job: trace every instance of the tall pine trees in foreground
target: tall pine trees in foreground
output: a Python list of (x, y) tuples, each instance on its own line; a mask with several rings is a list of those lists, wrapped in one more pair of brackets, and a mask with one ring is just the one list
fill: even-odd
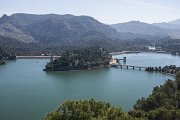
[(144, 120), (142, 119), (136, 119), (132, 117), (127, 113), (123, 112), (120, 108), (111, 106), (109, 103), (104, 102), (100, 101), (96, 101), (93, 99), (89, 100), (83, 100), (77, 101), (71, 100), (73, 101), (67, 101), (61, 105), (58, 109), (53, 112), (47, 114), (44, 120)]

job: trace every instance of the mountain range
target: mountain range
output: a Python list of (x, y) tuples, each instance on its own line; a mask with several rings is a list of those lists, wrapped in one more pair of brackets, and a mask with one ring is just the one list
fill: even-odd
[(163, 37), (167, 36), (167, 34), (164, 30), (164, 29), (161, 28), (154, 25), (148, 24), (149, 23), (145, 23), (138, 21), (129, 21), (131, 22), (122, 23), (111, 25), (114, 29), (115, 28), (118, 32), (125, 33), (129, 33), (127, 32), (131, 33), (145, 35), (156, 36)]
[(180, 20), (176, 20), (168, 23), (159, 23), (151, 24), (145, 23), (138, 21), (131, 21), (129, 22), (110, 25), (105, 24), (98, 21), (92, 17), (88, 16), (76, 16), (68, 14), (64, 15), (52, 14), (39, 15), (33, 14), (18, 13), (8, 16), (5, 13), (0, 19), (0, 46), (5, 45), (8, 47), (13, 47), (17, 50), (17, 46), (10, 45), (10, 43), (16, 44), (15, 43), (19, 45), (18, 49), (21, 49), (21, 46), (28, 51), (31, 48), (38, 49), (34, 47), (42, 48), (40, 49), (44, 50), (43, 48), (52, 49), (53, 47), (66, 49), (80, 47), (86, 47), (97, 46), (104, 47), (111, 50), (120, 49), (122, 45), (127, 44), (127, 42), (136, 41), (145, 41), (153, 42), (155, 41), (169, 36), (173, 38), (180, 38), (179, 34), (180, 32)]
[(169, 36), (174, 39), (179, 39), (180, 37), (179, 32), (180, 34), (180, 19), (173, 21), (167, 23), (167, 22), (160, 23), (156, 23), (150, 24), (138, 21), (132, 21), (124, 23), (122, 23), (110, 25), (118, 31), (120, 32), (127, 33), (127, 32), (135, 34), (147, 35), (157, 37), (163, 38), (161, 37)]
[(166, 23), (168, 22), (158, 23), (156, 23), (152, 24), (163, 29), (166, 31), (166, 34), (167, 32), (170, 37), (171, 35), (171, 38), (175, 39), (179, 39), (180, 37), (180, 19), (176, 20)]

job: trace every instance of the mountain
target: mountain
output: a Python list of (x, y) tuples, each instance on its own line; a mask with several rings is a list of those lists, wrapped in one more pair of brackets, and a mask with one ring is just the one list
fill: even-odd
[(157, 26), (163, 29), (167, 29), (166, 30), (168, 29), (173, 30), (180, 30), (180, 24), (178, 25), (179, 24), (175, 24), (164, 22), (160, 23), (154, 23), (153, 25)]
[(180, 19), (175, 20), (168, 23), (175, 24), (179, 24), (180, 26)]
[(66, 44), (73, 43), (71, 42), (77, 40), (87, 32), (91, 31), (95, 31), (99, 32), (105, 36), (105, 37), (110, 38), (116, 39), (120, 37), (120, 34), (114, 29), (109, 26), (99, 22), (93, 18), (88, 16), (83, 16), (63, 15), (52, 14), (42, 15), (27, 14), (17, 13), (19, 14), (14, 14), (10, 16), (4, 15), (1, 17), (0, 22), (0, 35), (5, 36), (16, 39), (20, 41), (27, 42), (39, 42), (47, 44), (52, 44), (50, 43), (57, 44)]
[(154, 25), (150, 24), (137, 21), (131, 21), (129, 22), (116, 24), (110, 25), (118, 31), (122, 33), (132, 33), (138, 35), (139, 35), (139, 37), (143, 36), (144, 35), (154, 37), (161, 37), (159, 38), (163, 37), (168, 36), (165, 30)]
[(3, 15), (0, 19), (0, 35), (8, 37), (17, 39), (18, 41), (25, 42), (35, 42), (35, 40), (32, 36), (27, 34), (22, 30), (21, 30), (19, 25), (17, 24), (16, 19), (16, 18), (12, 16), (13, 17), (6, 16), (8, 15)]
[[(0, 40), (1, 46), (5, 45), (7, 47), (19, 52), (22, 54), (26, 53), (31, 54), (35, 54), (33, 53), (39, 54), (45, 52), (62, 52), (66, 50), (83, 47), (101, 47), (105, 48), (110, 51), (118, 51), (124, 48), (126, 49), (125, 45), (129, 45), (130, 41), (141, 37), (146, 38), (146, 35), (138, 35), (130, 32), (126, 33), (120, 33), (115, 29), (108, 25), (104, 24), (89, 16), (76, 16), (68, 14), (65, 15), (51, 14), (38, 15), (34, 14), (17, 13), (9, 16), (4, 14), (0, 19)], [(144, 39), (140, 39), (140, 41), (142, 40)], [(140, 42), (143, 43), (145, 42)]]
[(43, 50), (44, 50), (45, 46), (44, 48), (43, 46), (36, 43), (37, 42), (33, 43), (28, 43), (19, 41), (15, 39), (4, 36), (1, 36), (0, 34), (0, 47), (6, 49), (7, 49), (12, 52), (17, 54), (18, 55), (27, 55), (25, 54), (32, 55), (41, 55)]
[(166, 23), (168, 22), (159, 23), (155, 23), (152, 25), (154, 25), (161, 28), (165, 30), (168, 35), (172, 37), (171, 38), (175, 39), (179, 39), (180, 37), (180, 24), (174, 24), (179, 22), (176, 20), (178, 22), (170, 22)]
[[(128, 49), (135, 50), (142, 49), (149, 44), (152, 44), (161, 39), (168, 36), (168, 35), (172, 36), (172, 30), (164, 28), (162, 26), (155, 24), (149, 24), (137, 21), (130, 21), (130, 22), (111, 25), (104, 24), (89, 16), (76, 16), (68, 14), (64, 15), (52, 14), (46, 14), (42, 15), (19, 13), (8, 16), (4, 14), (0, 19), (0, 46), (6, 46), (16, 51), (20, 54), (31, 54), (52, 53), (50, 52), (57, 53), (61, 53), (67, 50), (76, 48), (89, 47), (103, 47), (109, 51), (113, 51), (128, 50)], [(179, 36), (179, 30), (173, 30), (173, 35)], [(172, 28), (175, 28), (174, 24), (172, 24)], [(170, 23), (169, 22), (167, 26), (168, 28)]]
[(17, 53), (24, 54), (31, 54), (50, 53), (52, 52), (57, 54), (65, 51), (71, 49), (82, 47), (91, 47), (95, 46), (100, 47), (104, 47), (109, 50), (115, 50), (119, 49), (118, 43), (120, 36), (119, 32), (109, 26), (99, 22), (93, 18), (88, 16), (84, 16), (62, 15), (51, 14), (43, 15), (39, 15), (29, 14), (17, 13), (19, 14), (14, 14), (10, 16), (4, 15), (0, 18), (0, 46), (4, 46), (11, 49)]

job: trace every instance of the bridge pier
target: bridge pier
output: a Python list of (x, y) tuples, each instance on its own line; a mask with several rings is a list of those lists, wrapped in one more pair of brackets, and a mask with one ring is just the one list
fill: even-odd
[(124, 57), (123, 62), (126, 63), (126, 57)]
[(120, 65), (121, 70), (122, 69), (122, 65)]
[(127, 69), (132, 68), (133, 70), (138, 69), (141, 71), (141, 70), (146, 68), (148, 67), (141, 66), (131, 65), (123, 64), (117, 63), (119, 64), (115, 66), (119, 66), (122, 70), (122, 68), (126, 68)]

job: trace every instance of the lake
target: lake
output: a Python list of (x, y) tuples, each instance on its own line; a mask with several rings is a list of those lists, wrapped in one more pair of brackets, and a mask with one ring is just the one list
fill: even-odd
[[(100, 70), (84, 71), (57, 72), (44, 72), (43, 69), (46, 64), (49, 60), (41, 59), (18, 59), (14, 61), (9, 61), (6, 65), (0, 66), (0, 120), (38, 120), (42, 119), (45, 113), (52, 111), (56, 108), (66, 100), (71, 99), (88, 99), (93, 98), (97, 100), (101, 100), (109, 102), (113, 105), (117, 106), (121, 106), (122, 109), (126, 111), (132, 109), (133, 105), (139, 98), (143, 97), (147, 97), (152, 91), (155, 86), (163, 84), (167, 79), (174, 79), (172, 76), (160, 74), (161, 73), (151, 73), (143, 71), (128, 69), (112, 68)], [(116, 55), (112, 57), (119, 58), (123, 58), (125, 55), (127, 58), (127, 64), (132, 65), (153, 66), (157, 66), (161, 65), (163, 66), (173, 64), (180, 66), (180, 57), (167, 54), (145, 53), (140, 53), (136, 54), (130, 54)]]

